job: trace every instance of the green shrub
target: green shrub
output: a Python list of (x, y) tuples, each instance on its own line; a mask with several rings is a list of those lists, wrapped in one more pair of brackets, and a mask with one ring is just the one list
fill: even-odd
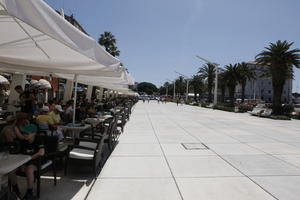
[(212, 107), (214, 108), (213, 109), (225, 111), (232, 112), (234, 112), (234, 107), (231, 107), (223, 105), (216, 105)]
[(199, 106), (199, 103), (195, 102), (191, 105), (195, 106)]
[(300, 120), (300, 114), (292, 116), (293, 120), (294, 119)]
[(291, 120), (291, 117), (283, 115), (275, 115), (277, 116), (274, 115), (273, 117), (273, 115), (269, 118), (276, 120)]
[(201, 105), (201, 107), (206, 107), (204, 108), (208, 107), (209, 104), (207, 103), (202, 102)]
[(294, 106), (292, 105), (285, 105), (282, 107), (282, 111), (284, 113), (282, 114), (289, 115), (294, 111)]

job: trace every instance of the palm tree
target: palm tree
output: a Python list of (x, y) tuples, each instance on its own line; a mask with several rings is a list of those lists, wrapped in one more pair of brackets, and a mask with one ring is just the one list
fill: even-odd
[(203, 79), (206, 79), (207, 83), (208, 93), (208, 102), (212, 102), (212, 89), (214, 84), (215, 72), (216, 71), (215, 66), (209, 63), (207, 63), (201, 67), (198, 72)]
[(120, 52), (117, 47), (116, 44), (116, 40), (114, 35), (110, 32), (103, 32), (105, 33), (101, 34), (99, 39), (98, 42), (101, 46), (104, 46), (105, 50), (113, 56), (116, 57), (116, 56), (120, 56)]
[(194, 92), (194, 98), (196, 102), (198, 98), (197, 97), (198, 93), (199, 95), (199, 99), (201, 95), (201, 92), (202, 94), (204, 84), (203, 81), (202, 77), (199, 75), (194, 75), (190, 82), (190, 84)]
[(227, 83), (225, 77), (225, 71), (223, 69), (219, 68), (218, 73), (219, 73), (218, 76), (218, 87), (221, 91), (221, 102), (224, 102), (225, 100), (225, 94), (227, 86)]
[(286, 80), (293, 78), (293, 66), (300, 68), (300, 58), (299, 49), (290, 49), (293, 44), (286, 41), (281, 41), (279, 40), (275, 43), (270, 43), (269, 47), (265, 47), (265, 50), (260, 53), (256, 56), (256, 61), (260, 64), (267, 67), (266, 70), (266, 75), (270, 75), (272, 79), (273, 95), (273, 110), (275, 115), (278, 115), (282, 113), (282, 108), (281, 99), (284, 86)]
[(251, 70), (245, 62), (241, 62), (243, 63), (239, 63), (238, 66), (239, 78), (238, 82), (240, 83), (242, 90), (241, 102), (243, 103), (245, 98), (245, 89), (247, 81), (251, 79), (255, 78), (255, 74), (253, 70)]
[(238, 67), (238, 65), (236, 64), (233, 65), (231, 64), (225, 66), (225, 70), (224, 74), (226, 81), (229, 92), (230, 104), (232, 107), (234, 104), (234, 99), (235, 89), (238, 82), (240, 78)]
[(186, 86), (184, 78), (185, 77), (179, 76), (178, 79), (175, 80), (175, 88), (176, 92), (180, 94), (181, 95), (183, 95), (184, 94), (186, 90)]

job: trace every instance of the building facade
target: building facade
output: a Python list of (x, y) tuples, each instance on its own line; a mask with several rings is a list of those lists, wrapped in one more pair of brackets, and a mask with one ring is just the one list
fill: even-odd
[[(245, 98), (248, 99), (260, 99), (266, 102), (267, 103), (272, 103), (273, 101), (273, 96), (272, 79), (269, 77), (265, 77), (263, 76), (265, 67), (267, 66), (258, 65), (258, 64), (254, 62), (251, 62), (247, 63), (248, 67), (252, 69), (255, 73), (256, 77), (256, 79), (248, 80), (245, 89)], [(286, 80), (283, 91), (282, 96), (282, 102), (285, 103), (290, 103), (292, 100), (292, 84), (293, 82), (291, 78), (290, 80)], [(241, 98), (241, 86), (236, 87), (236, 98)]]

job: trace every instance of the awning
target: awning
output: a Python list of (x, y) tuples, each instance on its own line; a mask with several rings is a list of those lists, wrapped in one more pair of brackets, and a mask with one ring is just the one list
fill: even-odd
[(96, 76), (119, 76), (120, 68), (120, 61), (109, 54), (94, 40), (77, 29), (56, 12), (43, 1), (39, 0), (0, 0), (0, 66), (1, 70), (25, 71), (55, 73), (74, 74)]

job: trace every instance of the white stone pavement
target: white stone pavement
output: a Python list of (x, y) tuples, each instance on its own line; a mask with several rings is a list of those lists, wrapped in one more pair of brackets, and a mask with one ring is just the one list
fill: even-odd
[[(278, 121), (254, 117), (245, 114), (232, 113), (191, 106), (177, 106), (173, 103), (159, 104), (155, 102), (146, 103), (138, 102), (117, 147), (107, 162), (88, 195), (87, 199), (118, 200), (201, 200), (270, 200), (274, 199), (287, 200), (299, 200), (300, 196), (300, 121)], [(202, 143), (210, 149), (187, 150), (181, 143)]]

